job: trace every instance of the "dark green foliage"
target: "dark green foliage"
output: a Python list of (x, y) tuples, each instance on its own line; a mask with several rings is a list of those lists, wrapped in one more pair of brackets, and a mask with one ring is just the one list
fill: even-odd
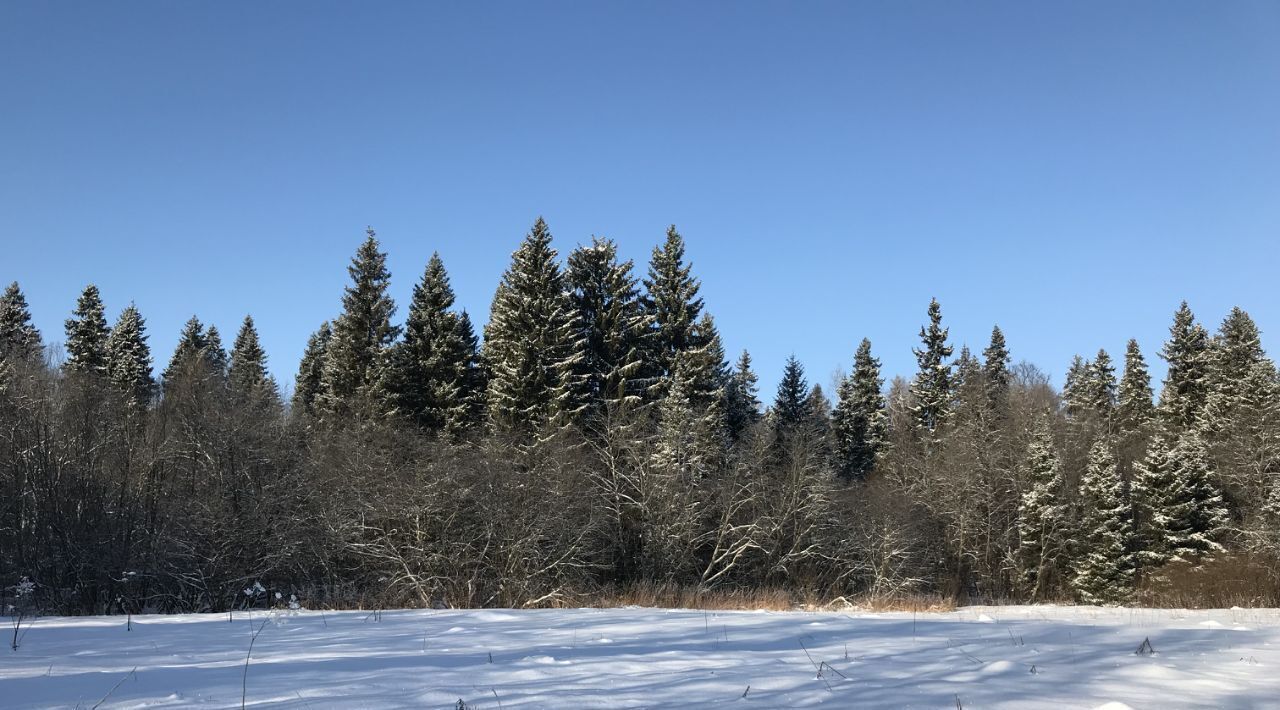
[(998, 415), (1003, 415), (1007, 408), (1011, 376), (1009, 368), (1011, 359), (1003, 332), (996, 325), (992, 331), (989, 346), (982, 352), (984, 363), (983, 368), (989, 410)]
[(13, 359), (31, 360), (38, 357), (42, 348), (40, 332), (34, 327), (26, 299), (15, 280), (8, 286), (0, 297), (0, 362)]
[(295, 414), (316, 415), (315, 404), (319, 395), (323, 390), (323, 376), (325, 356), (333, 333), (329, 324), (326, 320), (317, 331), (310, 336), (300, 364), (293, 395), (292, 408)]
[(267, 370), (267, 356), (260, 343), (259, 337), (252, 317), (246, 315), (234, 343), (229, 362), (228, 373), (228, 384), (232, 392), (241, 397), (248, 397), (265, 392), (276, 392), (276, 387)]
[(473, 373), (477, 367), (474, 335), (468, 321), (464, 323), (460, 315), (452, 310), (456, 298), (439, 254), (432, 254), (421, 281), (414, 288), (402, 340), (393, 347), (389, 388), (393, 395), (396, 411), (426, 431), (447, 431), (457, 435), (477, 420), (473, 404), (479, 395)]
[(390, 275), (386, 265), (386, 254), (380, 250), (374, 231), (369, 227), (366, 238), (357, 251), (348, 269), (351, 283), (345, 290), (342, 301), (343, 311), (333, 324), (331, 337), (326, 349), (321, 387), (315, 399), (322, 414), (343, 418), (349, 412), (366, 419), (381, 414), (389, 407), (389, 397), (385, 389), (388, 366), (388, 349), (399, 332), (390, 320), (397, 308), (388, 294)]
[(872, 356), (870, 340), (863, 338), (855, 355), (853, 372), (842, 380), (838, 393), (839, 400), (833, 415), (835, 462), (836, 473), (845, 481), (863, 480), (873, 469), (879, 454), (885, 446), (888, 422), (879, 360)]
[(490, 319), (485, 331), (485, 358), (490, 374), (487, 391), (488, 412), (492, 424), (500, 431), (531, 432), (548, 423), (569, 423), (581, 413), (586, 404), (577, 397), (583, 391), (577, 380), (582, 351), (580, 331), (546, 223), (540, 217), (515, 253), (493, 299)]
[(921, 328), (920, 335), (923, 347), (914, 349), (918, 364), (918, 372), (911, 384), (911, 392), (914, 401), (912, 408), (917, 424), (923, 431), (932, 434), (947, 416), (952, 395), (951, 367), (947, 360), (953, 354), (953, 350), (947, 343), (948, 329), (942, 328), (940, 305), (934, 298), (928, 307), (929, 325)]
[(654, 377), (672, 377), (677, 354), (706, 344), (698, 341), (694, 328), (702, 314), (703, 300), (698, 297), (699, 281), (691, 275), (692, 265), (684, 262), (685, 246), (684, 240), (672, 224), (668, 229), (664, 245), (653, 250), (647, 278), (644, 282), (646, 292), (644, 303), (654, 330), (650, 343), (651, 361)]
[(725, 419), (728, 434), (732, 441), (740, 441), (761, 418), (761, 403), (758, 397), (758, 378), (751, 368), (751, 357), (744, 349), (726, 384)]
[(67, 358), (63, 365), (64, 372), (89, 375), (105, 375), (107, 368), (107, 340), (109, 332), (99, 291), (95, 285), (89, 284), (80, 295), (73, 316), (65, 322)]
[(619, 262), (617, 255), (617, 246), (612, 240), (593, 238), (592, 245), (576, 248), (568, 258), (567, 279), (570, 290), (570, 299), (581, 334), (581, 355), (575, 367), (575, 385), (580, 388), (577, 399), (586, 403), (585, 416), (598, 417), (608, 405), (636, 406), (642, 402), (645, 386), (645, 355), (648, 351), (652, 320), (640, 301), (637, 281), (632, 274), (633, 262)]
[(1210, 358), (1208, 333), (1202, 326), (1195, 322), (1194, 316), (1184, 300), (1175, 315), (1169, 338), (1159, 355), (1169, 364), (1160, 397), (1159, 410), (1165, 422), (1176, 430), (1182, 430), (1194, 426), (1198, 420), (1207, 400)]
[(152, 358), (146, 335), (145, 322), (135, 305), (131, 304), (122, 311), (107, 340), (107, 373), (112, 384), (125, 398), (127, 403), (136, 410), (146, 410), (154, 394), (155, 384), (152, 372)]

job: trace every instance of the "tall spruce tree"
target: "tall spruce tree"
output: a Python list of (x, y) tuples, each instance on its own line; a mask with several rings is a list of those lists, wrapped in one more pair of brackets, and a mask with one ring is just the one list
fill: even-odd
[(1134, 579), (1132, 509), (1127, 499), (1110, 441), (1101, 438), (1091, 449), (1086, 470), (1080, 484), (1081, 527), (1078, 538), (1081, 554), (1076, 563), (1072, 586), (1081, 600), (1090, 604), (1116, 604), (1126, 602), (1132, 595)]
[(1091, 411), (1088, 388), (1088, 381), (1091, 368), (1091, 363), (1077, 354), (1073, 358), (1065, 376), (1062, 391), (1062, 398), (1067, 415), (1073, 419), (1079, 419)]
[(458, 435), (476, 429), (486, 420), (488, 374), (480, 348), (479, 340), (467, 311), (463, 309), (459, 315), (458, 330), (461, 341), (464, 345), (465, 359), (467, 366), (464, 381), (464, 399), (466, 406), (462, 413), (465, 417), (460, 420), (452, 420), (446, 424), (446, 429)]
[(1114, 364), (1105, 349), (1100, 349), (1093, 361), (1089, 363), (1084, 382), (1084, 398), (1088, 408), (1101, 424), (1105, 425), (1113, 417), (1116, 404), (1117, 385)]
[(438, 254), (433, 254), (419, 283), (415, 285), (404, 329), (404, 339), (393, 347), (392, 356), (391, 388), (397, 411), (426, 431), (440, 431), (448, 428), (451, 433), (460, 433), (465, 424), (470, 421), (473, 396), (470, 368), (475, 357), (473, 332), (465, 332), (459, 314), (452, 310), (455, 298), (446, 270)]
[(599, 415), (608, 404), (634, 406), (641, 403), (644, 393), (645, 357), (652, 319), (640, 301), (637, 279), (632, 275), (633, 261), (619, 261), (616, 244), (610, 239), (593, 238), (591, 245), (578, 247), (568, 256), (566, 276), (570, 289), (570, 298), (581, 333), (581, 356), (578, 361), (576, 382), (581, 389), (580, 399), (587, 404), (585, 413), (589, 416)]
[(315, 404), (323, 388), (323, 376), (325, 356), (332, 334), (330, 323), (326, 320), (309, 338), (299, 368), (295, 383), (291, 406), (294, 414), (312, 416), (316, 415)]
[(1149, 372), (1140, 348), (1136, 340), (1130, 339), (1127, 346), (1124, 369), (1118, 390), (1116, 416), (1118, 429), (1124, 436), (1145, 432), (1151, 421), (1154, 413), (1153, 396)]
[(229, 362), (229, 357), (221, 339), (220, 332), (215, 325), (210, 325), (206, 331), (205, 336), (207, 343), (205, 351), (205, 357), (211, 372), (219, 378), (225, 378)]
[(923, 347), (913, 349), (918, 362), (918, 372), (911, 384), (910, 390), (914, 400), (913, 411), (917, 425), (931, 435), (947, 416), (952, 395), (951, 367), (947, 360), (954, 351), (947, 343), (948, 329), (941, 327), (941, 310), (937, 299), (932, 299), (928, 309), (929, 325), (921, 328), (920, 335)]
[(131, 304), (122, 311), (108, 337), (106, 347), (108, 377), (114, 387), (124, 397), (127, 404), (136, 411), (145, 410), (151, 401), (155, 388), (155, 383), (152, 371), (152, 357), (146, 335), (145, 322), (134, 304)]
[(1168, 562), (1172, 555), (1168, 539), (1170, 519), (1167, 512), (1169, 492), (1175, 487), (1170, 464), (1170, 458), (1174, 443), (1167, 432), (1158, 426), (1146, 446), (1144, 455), (1135, 467), (1130, 489), (1130, 494), (1135, 519), (1134, 524), (1137, 542), (1134, 560), (1140, 574), (1146, 570), (1158, 568)]
[(1164, 528), (1168, 549), (1173, 559), (1197, 563), (1224, 549), (1220, 542), (1226, 532), (1228, 516), (1223, 497), (1214, 480), (1207, 447), (1199, 429), (1194, 427), (1182, 432), (1168, 458), (1170, 487), (1161, 492), (1162, 512), (1166, 520)]
[(186, 371), (197, 358), (203, 361), (207, 362), (209, 343), (204, 327), (197, 317), (193, 315), (184, 325), (174, 352), (167, 367), (162, 374), (163, 381), (167, 384)]
[(1178, 432), (1195, 425), (1206, 403), (1210, 358), (1208, 332), (1195, 321), (1194, 315), (1184, 300), (1174, 317), (1174, 322), (1170, 329), (1170, 337), (1159, 354), (1169, 364), (1160, 397), (1159, 410), (1164, 420)]
[(676, 368), (663, 399), (658, 405), (658, 436), (651, 454), (652, 463), (660, 470), (680, 476), (685, 482), (693, 482), (711, 475), (719, 466), (725, 449), (726, 439), (722, 401), (700, 402), (694, 386), (700, 375), (696, 371), (701, 367), (692, 361), (697, 358), (696, 351), (682, 351), (676, 355)]
[(62, 366), (66, 373), (105, 375), (107, 368), (107, 341), (109, 332), (99, 291), (95, 285), (89, 284), (78, 298), (77, 306), (72, 315), (65, 323), (67, 359)]
[(989, 344), (982, 354), (984, 362), (983, 367), (987, 397), (988, 410), (998, 415), (1002, 415), (1008, 407), (1008, 394), (1012, 376), (1009, 368), (1011, 359), (1004, 334), (998, 326), (994, 325)]
[(369, 417), (384, 414), (390, 405), (387, 391), (388, 349), (398, 334), (398, 330), (390, 321), (397, 308), (388, 293), (390, 274), (386, 266), (386, 253), (382, 251), (373, 228), (367, 228), (365, 240), (358, 249), (348, 268), (351, 284), (344, 289), (343, 311), (333, 324), (331, 337), (326, 349), (321, 389), (317, 397), (318, 408), (326, 415), (341, 418), (348, 416)]
[(789, 357), (784, 367), (783, 376), (779, 384), (773, 405), (770, 411), (770, 418), (775, 438), (775, 443), (780, 449), (784, 449), (806, 433), (811, 423), (813, 414), (809, 397), (810, 390), (804, 374), (803, 365), (793, 356)]
[(1067, 509), (1064, 503), (1064, 479), (1047, 413), (1037, 420), (1028, 449), (1025, 471), (1026, 485), (1019, 505), (1017, 526), (1019, 541), (1018, 556), (1023, 584), (1033, 600), (1039, 601), (1051, 593), (1064, 550), (1064, 535), (1068, 520)]
[(758, 397), (758, 378), (751, 368), (751, 359), (749, 353), (744, 349), (726, 384), (725, 415), (727, 432), (732, 441), (741, 441), (747, 433), (761, 418), (761, 403)]
[(576, 379), (581, 357), (580, 332), (546, 223), (540, 217), (515, 253), (493, 299), (490, 319), (485, 331), (485, 358), (491, 373), (487, 393), (490, 420), (499, 431), (528, 432), (548, 422), (569, 422), (580, 414), (584, 404), (575, 398), (581, 389)]
[(691, 275), (692, 265), (685, 262), (685, 243), (673, 224), (668, 229), (664, 245), (654, 248), (649, 266), (648, 277), (644, 282), (646, 293), (643, 302), (651, 320), (653, 332), (650, 342), (651, 360), (655, 385), (654, 396), (661, 396), (663, 378), (672, 378), (677, 354), (705, 345), (697, 340), (695, 326), (702, 314), (703, 300), (698, 297), (699, 281)]
[(870, 340), (863, 338), (855, 355), (853, 371), (841, 381), (838, 392), (839, 400), (833, 414), (834, 456), (836, 474), (846, 482), (864, 480), (873, 468), (886, 440), (888, 421), (879, 360), (872, 356)]
[(1259, 329), (1250, 316), (1236, 306), (1224, 320), (1212, 342), (1207, 358), (1206, 397), (1205, 422), (1210, 432), (1229, 427), (1237, 409), (1256, 391), (1257, 368), (1262, 367), (1263, 380), (1268, 370), (1275, 371), (1262, 348)]
[(42, 348), (40, 332), (33, 325), (30, 311), (24, 295), (15, 281), (8, 286), (0, 297), (0, 362), (15, 360), (32, 360), (39, 356)]
[(267, 369), (267, 356), (261, 345), (254, 321), (251, 316), (246, 315), (235, 339), (229, 360), (228, 375), (228, 386), (235, 395), (244, 399), (276, 392), (276, 386)]

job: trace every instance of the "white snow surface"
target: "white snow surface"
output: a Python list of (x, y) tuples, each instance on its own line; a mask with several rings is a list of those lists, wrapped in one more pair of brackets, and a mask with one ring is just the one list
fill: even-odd
[[(324, 708), (454, 708), (460, 698), (470, 708), (652, 708), (725, 706), (747, 708), (957, 708), (1108, 708), (1280, 708), (1280, 609), (1243, 609), (1195, 611), (1054, 606), (966, 607), (950, 613), (778, 612), (713, 612), (640, 608), (552, 610), (386, 610), (379, 619), (366, 612), (236, 612), (229, 623), (227, 614), (135, 616), (130, 632), (123, 617), (42, 617), (29, 627), (18, 650), (0, 649), (0, 707), (237, 707), (243, 699), (251, 707)], [(251, 634), (261, 627), (246, 674), (244, 665)], [(1148, 637), (1155, 655), (1134, 654)]]

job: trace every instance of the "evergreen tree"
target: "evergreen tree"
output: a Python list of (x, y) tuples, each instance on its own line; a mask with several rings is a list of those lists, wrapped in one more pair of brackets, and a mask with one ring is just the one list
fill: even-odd
[(107, 371), (110, 382), (125, 398), (127, 404), (135, 410), (145, 410), (152, 398), (155, 386), (152, 370), (152, 358), (145, 331), (145, 322), (134, 304), (130, 304), (121, 313), (111, 330), (106, 343)]
[(1100, 349), (1095, 358), (1088, 366), (1083, 392), (1086, 404), (1098, 421), (1105, 424), (1111, 420), (1116, 406), (1117, 384), (1115, 374), (1115, 368), (1109, 355), (1105, 349)]
[(1252, 393), (1246, 388), (1255, 375), (1254, 370), (1261, 365), (1274, 369), (1261, 346), (1259, 329), (1249, 315), (1237, 306), (1230, 313), (1221, 325), (1208, 353), (1206, 408), (1205, 423), (1213, 430), (1227, 425), (1237, 408)]
[(212, 362), (208, 358), (210, 344), (203, 325), (194, 314), (185, 324), (179, 337), (179, 341), (167, 367), (162, 374), (162, 378), (165, 383), (169, 383), (188, 368), (197, 358), (206, 362)]
[(652, 455), (653, 464), (661, 470), (676, 474), (686, 481), (692, 482), (707, 477), (718, 468), (725, 444), (724, 417), (720, 402), (699, 403), (692, 389), (697, 377), (690, 366), (694, 356), (686, 351), (676, 355), (676, 369), (666, 394), (659, 405), (658, 436)]
[(8, 286), (0, 297), (0, 362), (14, 360), (32, 360), (39, 356), (42, 348), (40, 332), (34, 327), (27, 302), (16, 281)]
[(243, 398), (270, 392), (274, 393), (276, 389), (267, 369), (265, 352), (261, 346), (257, 330), (251, 316), (246, 315), (233, 345), (228, 368), (228, 384), (232, 392)]
[(568, 258), (567, 279), (571, 290), (570, 298), (581, 332), (582, 351), (576, 379), (581, 389), (579, 399), (587, 403), (587, 414), (597, 414), (608, 404), (638, 405), (644, 393), (644, 358), (651, 321), (639, 297), (637, 280), (632, 275), (633, 261), (618, 261), (616, 244), (612, 240), (593, 238), (592, 245), (576, 248)]
[(1145, 432), (1152, 419), (1154, 411), (1153, 396), (1148, 369), (1137, 341), (1130, 339), (1127, 346), (1124, 371), (1119, 385), (1116, 417), (1119, 430), (1126, 435)]
[(487, 384), (488, 376), (480, 350), (479, 341), (468, 313), (465, 309), (459, 314), (458, 327), (459, 337), (464, 346), (464, 360), (466, 364), (466, 370), (463, 382), (463, 400), (467, 405), (460, 413), (463, 418), (446, 422), (446, 430), (457, 435), (475, 428), (485, 421)]
[(388, 407), (386, 388), (389, 347), (399, 333), (390, 320), (397, 308), (388, 294), (390, 274), (386, 266), (386, 253), (381, 251), (374, 231), (369, 228), (365, 239), (353, 258), (348, 270), (352, 282), (344, 291), (342, 313), (333, 324), (331, 336), (325, 352), (322, 385), (317, 397), (318, 408), (326, 414), (340, 417), (348, 415), (367, 416), (382, 414)]
[(1082, 554), (1076, 565), (1072, 585), (1081, 600), (1090, 604), (1114, 604), (1126, 602), (1132, 594), (1134, 569), (1132, 557), (1134, 548), (1131, 507), (1125, 499), (1124, 489), (1110, 443), (1104, 439), (1094, 444), (1090, 452), (1087, 467), (1080, 486), (1080, 502), (1082, 514), (1080, 541)]
[(1159, 410), (1165, 420), (1178, 431), (1195, 425), (1206, 402), (1209, 364), (1210, 359), (1208, 334), (1202, 326), (1195, 322), (1194, 316), (1184, 300), (1174, 317), (1174, 322), (1170, 329), (1170, 338), (1165, 344), (1160, 354), (1168, 363), (1168, 372), (1161, 392)]
[(805, 378), (803, 365), (793, 355), (787, 360), (770, 414), (776, 445), (783, 450), (797, 438), (802, 435), (811, 422), (813, 414), (809, 397), (810, 390)]
[(1009, 367), (1011, 360), (1004, 335), (999, 327), (994, 326), (989, 345), (983, 352), (985, 382), (989, 410), (998, 414), (1002, 413), (1007, 409), (1009, 388), (1012, 377)]
[[(647, 293), (643, 301), (652, 323), (653, 335), (649, 342), (654, 378), (670, 378), (673, 374), (677, 354), (705, 344), (697, 341), (694, 329), (702, 314), (703, 300), (697, 296), (701, 284), (691, 275), (692, 265), (684, 262), (685, 242), (673, 225), (668, 229), (665, 243), (653, 250), (647, 279), (643, 282)], [(656, 386), (661, 389), (660, 379)]]
[(726, 385), (725, 415), (727, 432), (732, 441), (741, 441), (746, 434), (761, 418), (760, 410), (761, 404), (758, 398), (758, 378), (751, 368), (751, 357), (744, 349)]
[(1174, 486), (1170, 463), (1170, 457), (1173, 446), (1167, 433), (1162, 429), (1157, 429), (1147, 446), (1143, 458), (1135, 468), (1131, 489), (1138, 549), (1134, 558), (1139, 570), (1158, 568), (1169, 561), (1171, 554), (1168, 542), (1168, 532), (1170, 521), (1167, 511), (1167, 496)]
[(225, 378), (228, 369), (229, 357), (216, 326), (210, 325), (205, 333), (206, 345), (204, 356), (211, 373), (220, 378)]
[(872, 469), (885, 444), (888, 420), (880, 370), (880, 361), (872, 356), (870, 340), (863, 338), (856, 353), (852, 373), (842, 380), (838, 392), (839, 400), (833, 415), (833, 422), (836, 472), (845, 482), (865, 479)]
[(78, 298), (77, 306), (71, 318), (65, 321), (67, 358), (63, 365), (64, 372), (71, 373), (105, 375), (107, 368), (107, 341), (109, 332), (99, 291), (95, 285), (89, 284)]
[(295, 414), (315, 415), (315, 403), (323, 389), (323, 374), (325, 357), (332, 333), (329, 322), (325, 321), (316, 332), (310, 336), (299, 367), (292, 400), (292, 409)]
[(1161, 492), (1165, 522), (1166, 545), (1174, 560), (1197, 562), (1210, 555), (1225, 550), (1220, 543), (1228, 523), (1227, 510), (1220, 491), (1214, 482), (1207, 448), (1201, 434), (1196, 428), (1183, 431), (1168, 458), (1169, 476), (1172, 486)]
[(487, 396), (491, 422), (502, 431), (530, 431), (545, 423), (570, 421), (582, 411), (583, 404), (574, 397), (581, 389), (575, 377), (581, 358), (580, 332), (551, 241), (552, 237), (545, 222), (540, 217), (513, 257), (493, 300), (490, 319), (485, 332), (485, 357), (491, 372)]
[(952, 404), (952, 411), (979, 413), (984, 409), (987, 403), (987, 389), (982, 365), (972, 354), (967, 346), (962, 346), (956, 360), (953, 381), (954, 398)]
[(1080, 356), (1075, 355), (1065, 377), (1062, 392), (1062, 397), (1068, 416), (1074, 419), (1084, 416), (1090, 409), (1088, 388), (1087, 384), (1091, 367), (1091, 363)]
[(466, 422), (470, 421), (474, 395), (470, 379), (474, 357), (474, 333), (469, 331), (469, 323), (464, 327), (460, 315), (451, 310), (456, 298), (439, 254), (432, 254), (421, 281), (414, 288), (402, 341), (393, 347), (391, 386), (397, 410), (423, 429), (436, 432), (449, 427), (454, 434)]
[(947, 343), (948, 329), (942, 328), (940, 305), (934, 298), (928, 307), (929, 325), (921, 328), (920, 337), (924, 348), (913, 349), (918, 362), (918, 372), (911, 385), (911, 391), (914, 401), (913, 411), (918, 426), (931, 435), (946, 417), (952, 396), (951, 367), (946, 361), (954, 351)]
[(1064, 483), (1060, 462), (1054, 444), (1048, 416), (1043, 414), (1038, 420), (1028, 448), (1026, 470), (1026, 487), (1018, 508), (1019, 558), (1022, 574), (1022, 579), (1033, 600), (1042, 600), (1050, 591), (1064, 546), (1063, 534), (1067, 523), (1067, 510), (1063, 503)]

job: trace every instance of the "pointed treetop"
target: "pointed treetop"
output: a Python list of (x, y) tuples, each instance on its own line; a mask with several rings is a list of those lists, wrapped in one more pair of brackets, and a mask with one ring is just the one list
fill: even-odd
[(109, 332), (99, 291), (95, 285), (90, 284), (84, 290), (78, 299), (76, 308), (72, 316), (65, 322), (67, 359), (63, 366), (64, 370), (69, 373), (96, 374), (105, 374), (107, 365), (106, 344)]
[(40, 332), (34, 327), (27, 302), (16, 281), (8, 286), (0, 297), (0, 362), (11, 358), (32, 359), (39, 355), (42, 346)]

